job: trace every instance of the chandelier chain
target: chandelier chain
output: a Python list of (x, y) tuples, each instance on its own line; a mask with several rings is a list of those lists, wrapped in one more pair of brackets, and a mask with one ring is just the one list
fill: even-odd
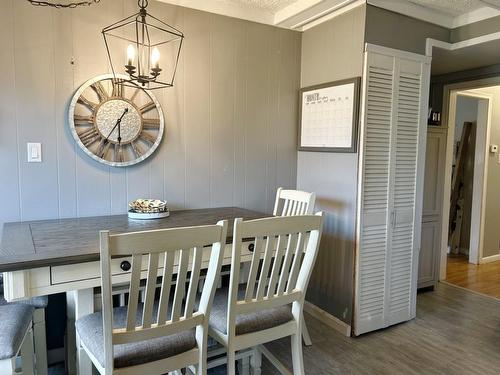
[(65, 4), (61, 3), (54, 3), (50, 1), (40, 0), (26, 0), (29, 2), (33, 5), (36, 6), (42, 6), (53, 7), (58, 9), (65, 8), (75, 8), (81, 6), (89, 6), (93, 4), (98, 3), (101, 1), (99, 0), (85, 0), (73, 2)]

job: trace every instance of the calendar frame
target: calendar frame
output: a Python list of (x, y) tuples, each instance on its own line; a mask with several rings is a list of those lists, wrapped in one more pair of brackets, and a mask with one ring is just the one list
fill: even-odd
[[(357, 151), (360, 103), (359, 102), (361, 81), (361, 77), (354, 77), (348, 79), (340, 80), (301, 88), (299, 91), (299, 108), (298, 131), (298, 143), (297, 147), (298, 151), (319, 152), (346, 153), (356, 153)], [(351, 138), (351, 143), (349, 147), (326, 147), (306, 146), (302, 146), (301, 138), (302, 130), (302, 104), (304, 95), (308, 93), (319, 89), (328, 88), (345, 85), (350, 83), (354, 84), (353, 107), (353, 116)]]

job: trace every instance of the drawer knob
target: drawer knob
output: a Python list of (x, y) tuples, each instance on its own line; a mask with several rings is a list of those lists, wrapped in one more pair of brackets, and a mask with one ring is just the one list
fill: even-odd
[(248, 246), (248, 250), (251, 252), (255, 251), (254, 250), (254, 246), (255, 247), (254, 243), (250, 243)]
[(120, 263), (120, 267), (124, 272), (125, 270), (125, 272), (130, 270), (131, 269), (131, 265), (130, 262), (125, 260)]

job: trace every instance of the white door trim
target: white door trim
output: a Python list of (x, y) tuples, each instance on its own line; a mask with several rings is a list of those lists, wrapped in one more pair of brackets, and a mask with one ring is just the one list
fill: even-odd
[(445, 185), (443, 212), (441, 258), (442, 272), (446, 273), (449, 219), (451, 191), (451, 182), (456, 114), (456, 105), (458, 96), (467, 96), (487, 101), (486, 115), (487, 117), (486, 122), (482, 127), (478, 120), (476, 135), (473, 186), (472, 210), (471, 217), (469, 255), (469, 262), (475, 264), (479, 264), (482, 258), (483, 248), (484, 209), (486, 196), (487, 177), (488, 157), (488, 147), (490, 135), (491, 115), (492, 99), (491, 95), (481, 93), (466, 91), (460, 88), (452, 88), (445, 86), (449, 99), (447, 122), (448, 128), (445, 167)]

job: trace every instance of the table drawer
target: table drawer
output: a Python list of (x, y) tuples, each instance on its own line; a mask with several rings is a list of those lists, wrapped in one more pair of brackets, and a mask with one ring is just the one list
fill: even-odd
[[(50, 267), (51, 277), (51, 285), (54, 285), (73, 282), (100, 278), (100, 262), (98, 261), (60, 266), (56, 266)], [(131, 263), (131, 257), (120, 258), (112, 259), (111, 263), (112, 275), (120, 278), (119, 276), (128, 274), (131, 271), (125, 271), (121, 269), (120, 265), (123, 261), (127, 261)], [(242, 261), (247, 261), (251, 259), (251, 253), (248, 246), (254, 242), (245, 242), (242, 246)], [(227, 244), (224, 253), (223, 264), (231, 264), (231, 244)], [(209, 251), (207, 246), (202, 263), (202, 267), (208, 267), (209, 259)], [(146, 271), (148, 262), (147, 257), (143, 257), (141, 270)], [(160, 256), (159, 263), (159, 271), (163, 269), (163, 256)], [(178, 261), (176, 257), (174, 264), (178, 265)]]

